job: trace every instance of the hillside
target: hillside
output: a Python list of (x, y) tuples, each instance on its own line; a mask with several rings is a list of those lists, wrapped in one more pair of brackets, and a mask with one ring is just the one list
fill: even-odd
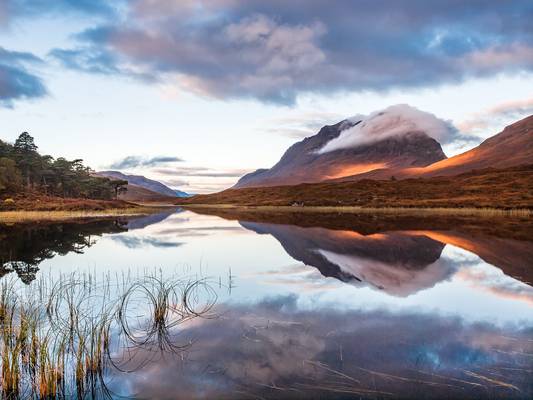
[(328, 182), (287, 186), (229, 189), (219, 193), (204, 195), (197, 195), (189, 199), (180, 199), (176, 204), (222, 204), (278, 206), (303, 205), (308, 206), (350, 206), (373, 207), (490, 207), (506, 209), (515, 208), (533, 208), (533, 164), (503, 169), (490, 169), (478, 170), (451, 177), (438, 177), (397, 180), (374, 180), (366, 179), (358, 181), (340, 182)]

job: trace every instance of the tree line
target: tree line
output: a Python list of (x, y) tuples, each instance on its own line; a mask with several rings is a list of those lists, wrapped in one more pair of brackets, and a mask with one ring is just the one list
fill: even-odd
[(16, 140), (14, 145), (0, 140), (0, 193), (15, 194), (25, 191), (38, 193), (52, 196), (108, 200), (113, 198), (117, 198), (119, 194), (126, 191), (127, 180), (116, 180), (95, 176), (92, 169), (84, 165), (82, 159), (68, 160), (62, 157), (55, 159), (51, 156), (39, 154), (38, 149), (33, 137), (28, 132), (23, 132)]

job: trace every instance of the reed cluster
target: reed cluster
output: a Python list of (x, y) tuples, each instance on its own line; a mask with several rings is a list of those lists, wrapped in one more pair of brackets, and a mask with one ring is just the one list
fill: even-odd
[(5, 280), (0, 283), (0, 398), (10, 399), (91, 398), (113, 398), (105, 380), (111, 369), (123, 371), (122, 365), (130, 365), (129, 361), (135, 357), (135, 349), (145, 352), (164, 351), (177, 352), (189, 346), (190, 342), (178, 343), (174, 334), (175, 327), (194, 318), (210, 318), (216, 316), (211, 311), (217, 299), (216, 293), (206, 279), (169, 279), (155, 273), (140, 277), (123, 276), (112, 279), (109, 275), (97, 280), (94, 275), (73, 273), (54, 280), (49, 277), (42, 277), (28, 287), (23, 287), (15, 280)]

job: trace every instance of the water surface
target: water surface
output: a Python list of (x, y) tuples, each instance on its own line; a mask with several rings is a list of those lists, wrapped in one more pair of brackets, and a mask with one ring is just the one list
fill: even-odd
[[(453, 218), (359, 215), (327, 215), (236, 213), (225, 211), (204, 211), (204, 215), (182, 210), (169, 210), (163, 213), (140, 218), (85, 221), (78, 223), (11, 225), (0, 228), (0, 255), (3, 279), (17, 279), (19, 286), (32, 287), (42, 276), (54, 281), (74, 271), (113, 281), (155, 272), (164, 280), (180, 276), (207, 280), (217, 298), (209, 317), (200, 316), (178, 325), (170, 334), (177, 343), (188, 343), (177, 351), (156, 351), (138, 346), (134, 357), (126, 358), (132, 372), (126, 373), (110, 368), (106, 376), (111, 395), (144, 398), (413, 398), (530, 398), (533, 394), (533, 246), (530, 220), (501, 219), (480, 221)], [(124, 349), (116, 348), (112, 357), (124, 359)]]

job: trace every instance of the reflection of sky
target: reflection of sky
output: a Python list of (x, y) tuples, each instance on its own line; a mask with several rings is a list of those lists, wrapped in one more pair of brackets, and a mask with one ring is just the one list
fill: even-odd
[(258, 235), (241, 227), (237, 221), (228, 221), (216, 217), (197, 215), (190, 212), (180, 212), (172, 215), (160, 222), (124, 233), (105, 235), (83, 254), (70, 254), (44, 261), (40, 267), (42, 273), (55, 273), (79, 269), (114, 272), (143, 270), (151, 268), (162, 269), (163, 273), (176, 273), (184, 270), (227, 281), (231, 272), (234, 284), (230, 297), (221, 297), (220, 301), (235, 304), (255, 302), (267, 297), (298, 294), (298, 308), (310, 310), (326, 306), (349, 310), (367, 310), (385, 308), (398, 311), (415, 310), (465, 317), (470, 320), (482, 320), (494, 322), (505, 322), (532, 321), (532, 305), (533, 293), (531, 287), (505, 275), (498, 269), (484, 262), (474, 254), (449, 245), (445, 247), (439, 260), (419, 275), (436, 268), (444, 266), (453, 272), (449, 276), (445, 274), (429, 285), (425, 277), (417, 290), (417, 276), (412, 279), (407, 295), (400, 297), (378, 290), (371, 285), (362, 284), (358, 285), (342, 283), (334, 278), (325, 278), (313, 267), (304, 265), (290, 257), (272, 235)]
[[(490, 392), (490, 398), (528, 398), (532, 390), (528, 383), (530, 372), (531, 332), (521, 327), (496, 327), (488, 323), (466, 324), (459, 318), (417, 313), (393, 313), (383, 310), (364, 311), (324, 308), (320, 312), (299, 309), (298, 295), (272, 297), (253, 304), (235, 304), (219, 306), (220, 318), (209, 320), (198, 319), (181, 331), (180, 337), (194, 337), (195, 344), (178, 357), (166, 357), (137, 373), (124, 377), (130, 390), (145, 398), (171, 399), (176, 398), (305, 398), (318, 398), (319, 393), (338, 394), (344, 390), (352, 395), (384, 396), (388, 393), (404, 398), (417, 398), (423, 393), (423, 398), (485, 398)], [(142, 359), (147, 355), (141, 350), (134, 357)]]

